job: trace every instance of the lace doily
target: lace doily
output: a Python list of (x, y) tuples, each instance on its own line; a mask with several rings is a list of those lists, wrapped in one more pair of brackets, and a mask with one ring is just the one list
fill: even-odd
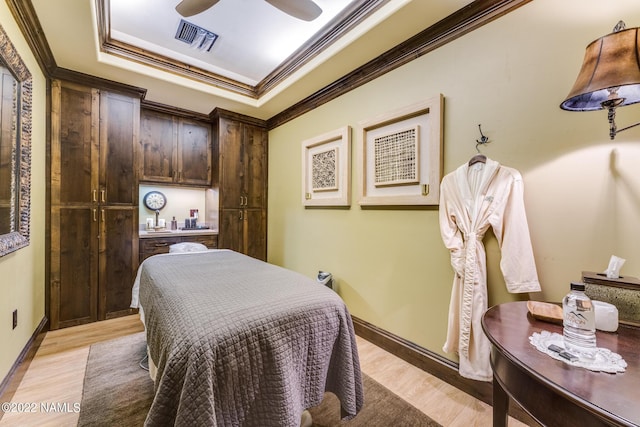
[(529, 338), (530, 343), (538, 350), (548, 355), (557, 360), (560, 360), (570, 365), (585, 368), (594, 371), (600, 371), (610, 373), (624, 372), (628, 365), (620, 355), (604, 348), (596, 348), (595, 358), (591, 359), (585, 359), (581, 358), (576, 361), (571, 361), (562, 357), (557, 353), (548, 349), (549, 345), (554, 344), (564, 349), (564, 340), (563, 336), (557, 333), (552, 333), (547, 331), (543, 331), (539, 333), (534, 333)]

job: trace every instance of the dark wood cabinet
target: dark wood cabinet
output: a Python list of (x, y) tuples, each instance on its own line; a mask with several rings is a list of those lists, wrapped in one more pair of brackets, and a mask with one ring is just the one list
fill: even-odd
[(221, 209), (220, 216), (220, 225), (221, 247), (222, 247), (246, 254), (259, 259), (266, 260), (266, 209)]
[(168, 253), (171, 245), (183, 242), (191, 242), (200, 243), (211, 249), (215, 249), (218, 247), (217, 242), (217, 235), (213, 234), (201, 234), (199, 235), (192, 235), (152, 237), (140, 238), (140, 262), (153, 255)]
[(138, 210), (129, 208), (106, 206), (101, 209), (100, 218), (98, 281), (99, 287), (98, 319), (102, 320), (129, 314), (133, 312), (130, 308), (132, 286), (137, 272), (138, 262), (138, 236), (133, 230), (138, 229)]
[(90, 206), (77, 206), (52, 206), (51, 219), (52, 228), (51, 232), (50, 269), (50, 315), (51, 329), (96, 321), (98, 317), (97, 305), (98, 299), (98, 223), (93, 220), (94, 209)]
[(140, 180), (159, 183), (174, 183), (174, 175), (177, 170), (177, 118), (173, 116), (143, 109), (141, 110), (140, 131), (140, 137), (142, 149), (142, 161), (143, 165)]
[(142, 109), (141, 120), (140, 143), (142, 147), (142, 161), (143, 167), (141, 180), (149, 183), (174, 184), (207, 187), (211, 185), (212, 154), (211, 143), (211, 128), (210, 123), (148, 109)]
[(214, 134), (214, 152), (218, 153), (217, 181), (219, 189), (219, 247), (232, 249), (259, 259), (266, 260), (267, 193), (267, 175), (268, 137), (266, 125), (263, 121), (216, 108), (212, 114)]
[(210, 125), (209, 123), (202, 123), (192, 120), (184, 118), (179, 118), (178, 123), (178, 160), (179, 170), (177, 183), (185, 185), (207, 186), (211, 186), (211, 175), (212, 151)]
[(53, 80), (51, 95), (50, 195), (49, 284), (49, 316), (52, 329), (70, 326), (132, 313), (130, 308), (131, 289), (138, 265), (138, 164), (139, 98), (100, 90), (73, 83)]

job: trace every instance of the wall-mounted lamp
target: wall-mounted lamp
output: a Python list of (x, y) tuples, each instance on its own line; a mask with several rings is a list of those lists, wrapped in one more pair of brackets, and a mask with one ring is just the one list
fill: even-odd
[(640, 122), (618, 130), (615, 121), (615, 111), (617, 107), (634, 104), (640, 102), (640, 28), (625, 29), (625, 23), (620, 21), (611, 33), (594, 41), (587, 46), (582, 67), (574, 85), (567, 98), (559, 107), (565, 110), (572, 111), (590, 111), (602, 109), (607, 109), (610, 128), (610, 139), (614, 139), (617, 133), (639, 125)]

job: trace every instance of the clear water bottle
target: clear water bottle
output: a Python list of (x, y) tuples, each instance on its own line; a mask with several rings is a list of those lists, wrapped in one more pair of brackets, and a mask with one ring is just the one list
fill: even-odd
[(590, 298), (584, 292), (586, 286), (582, 283), (577, 283), (573, 282), (570, 286), (571, 291), (563, 298), (563, 332), (565, 347), (571, 352), (579, 353), (580, 357), (589, 358), (594, 357), (596, 352), (595, 315), (594, 307)]

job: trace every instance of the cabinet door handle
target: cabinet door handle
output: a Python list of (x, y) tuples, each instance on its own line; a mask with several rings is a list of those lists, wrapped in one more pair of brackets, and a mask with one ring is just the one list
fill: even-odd
[(248, 204), (248, 196), (244, 196), (245, 201), (244, 205), (247, 206)]
[(101, 219), (104, 224), (105, 221), (105, 211), (103, 208), (101, 211)]
[(243, 220), (243, 211), (239, 211), (239, 219), (242, 220)]
[(101, 202), (105, 203), (106, 191), (104, 189), (100, 191), (101, 193)]
[(158, 247), (165, 247), (169, 244), (165, 242), (166, 243), (157, 243), (153, 246)]
[(97, 202), (97, 191), (98, 190), (94, 189), (92, 191), (92, 200), (93, 202)]
[(94, 208), (92, 211), (93, 211), (93, 221), (96, 222), (97, 220), (97, 209)]

